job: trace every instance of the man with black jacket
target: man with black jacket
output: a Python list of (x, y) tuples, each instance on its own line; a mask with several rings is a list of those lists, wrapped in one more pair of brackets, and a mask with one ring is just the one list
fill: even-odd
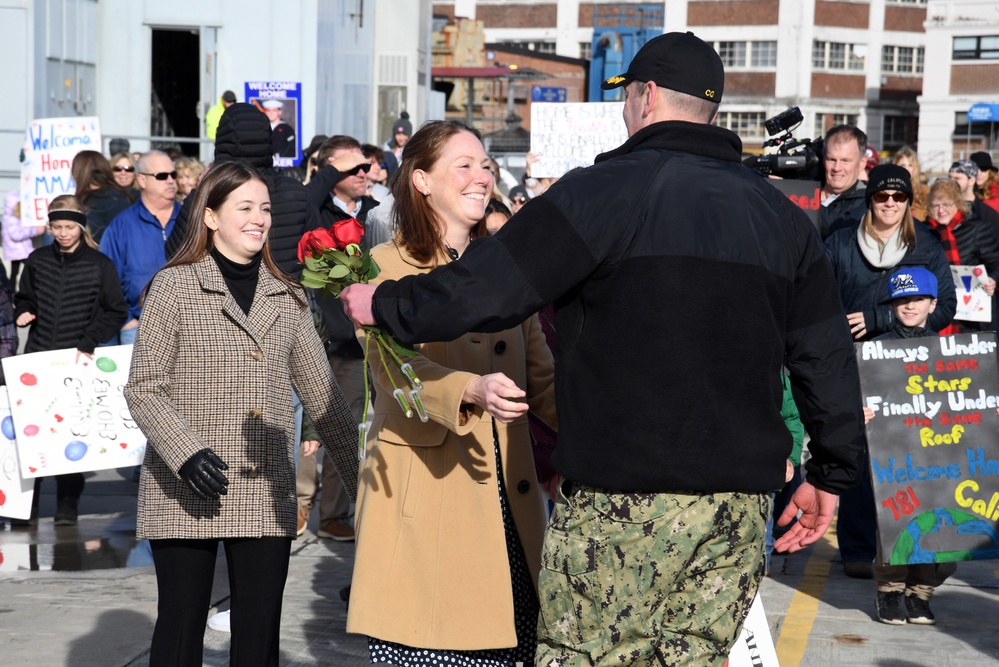
[(867, 211), (864, 182), (859, 179), (865, 168), (865, 153), (867, 149), (867, 134), (855, 127), (844, 124), (832, 128), (827, 132), (823, 144), (824, 181), (821, 193), (821, 207), (819, 211), (819, 227), (822, 241), (839, 229), (856, 226)]
[[(325, 140), (317, 152), (317, 165), (321, 168), (306, 186), (318, 206), (321, 225), (336, 232), (337, 225), (351, 218), (357, 219), (365, 229), (360, 241), (361, 249), (368, 249), (371, 236), (367, 219), (369, 211), (378, 206), (378, 201), (366, 195), (367, 187), (367, 173), (371, 166), (358, 140), (344, 135), (334, 135)], [(362, 417), (364, 396), (363, 351), (355, 336), (354, 327), (336, 298), (313, 292), (314, 301), (317, 306), (327, 333), (327, 353), (333, 373), (357, 419)], [(340, 541), (352, 541), (355, 533), (349, 522), (349, 502), (335, 467), (326, 457), (323, 464), (322, 483), (323, 492), (320, 498), (318, 537)], [(315, 471), (310, 469), (311, 461), (300, 466), (298, 478), (300, 509), (307, 518), (309, 489), (315, 490)]]
[(357, 324), (379, 324), (407, 342), (450, 340), (468, 331), (498, 331), (518, 324), (549, 302), (556, 306), (559, 443), (553, 463), (564, 480), (546, 538), (539, 583), (541, 610), (537, 664), (586, 665), (614, 659), (624, 664), (721, 665), (737, 637), (762, 575), (764, 531), (772, 490), (782, 487), (792, 437), (781, 420), (781, 365), (785, 362), (813, 428), (805, 479), (780, 520), (785, 525), (800, 508), (803, 516), (776, 544), (792, 552), (817, 541), (832, 521), (838, 493), (857, 481), (862, 450), (859, 382), (852, 343), (829, 262), (807, 217), (766, 181), (741, 165), (741, 142), (735, 134), (710, 124), (722, 95), (725, 74), (718, 54), (691, 33), (668, 33), (643, 45), (626, 73), (607, 80), (604, 87), (625, 87), (624, 119), (630, 138), (622, 147), (598, 157), (595, 166), (566, 175), (541, 196), (530, 201), (497, 235), (473, 241), (461, 259), (424, 275), (347, 288), (340, 298)]

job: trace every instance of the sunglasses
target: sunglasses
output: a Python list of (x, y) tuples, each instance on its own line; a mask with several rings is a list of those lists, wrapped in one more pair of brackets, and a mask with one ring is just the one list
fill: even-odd
[(890, 194), (886, 192), (876, 192), (872, 197), (875, 202), (884, 204), (890, 199), (891, 199), (898, 203), (905, 203), (908, 199), (908, 195), (902, 192), (897, 192)]
[(114, 172), (122, 172), (133, 173), (135, 170), (135, 168), (130, 166), (125, 167), (121, 166), (115, 166), (112, 168)]
[(168, 179), (172, 179), (176, 180), (178, 173), (176, 170), (170, 172), (148, 173), (141, 173), (142, 175), (152, 177), (159, 181), (165, 181)]
[(513, 203), (519, 204), (523, 204), (526, 203), (527, 199), (523, 197), (515, 197), (512, 199)]
[(354, 168), (350, 170), (342, 173), (344, 173), (348, 175), (355, 176), (362, 172), (366, 174), (370, 170), (372, 165), (369, 163), (363, 163), (358, 165)]

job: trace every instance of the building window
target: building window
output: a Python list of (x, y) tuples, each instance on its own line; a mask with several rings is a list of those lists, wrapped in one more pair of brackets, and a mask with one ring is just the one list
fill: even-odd
[(579, 59), (590, 60), (591, 58), (591, 52), (592, 42), (579, 42)]
[(914, 74), (919, 75), (923, 74), (924, 51), (922, 47), (914, 48), (910, 47), (882, 46), (882, 53), (881, 74)]
[(907, 129), (911, 119), (899, 116), (886, 116), (883, 123), (882, 138), (881, 146), (886, 147), (895, 147), (904, 145), (908, 142)]
[(972, 60), (999, 59), (999, 36), (976, 36), (974, 37), (955, 37), (953, 43), (953, 54), (952, 56), (954, 60)]
[(833, 126), (842, 125), (857, 126), (859, 116), (856, 114), (833, 114)]
[(928, 0), (886, 0), (886, 4), (911, 5), (926, 5)]
[(814, 70), (841, 70), (864, 71), (864, 57), (859, 54), (863, 51), (860, 45), (830, 42), (813, 41), (812, 64)]
[(721, 58), (726, 68), (736, 69), (755, 68), (776, 68), (776, 57), (777, 45), (776, 41), (714, 41), (713, 46)]
[(716, 124), (717, 126), (731, 130), (743, 138), (761, 138), (765, 137), (765, 131), (764, 127), (765, 115), (763, 112), (721, 112), (717, 114)]
[(520, 48), (547, 54), (555, 54), (555, 42), (551, 41), (522, 41), (510, 40), (502, 42), (502, 43)]

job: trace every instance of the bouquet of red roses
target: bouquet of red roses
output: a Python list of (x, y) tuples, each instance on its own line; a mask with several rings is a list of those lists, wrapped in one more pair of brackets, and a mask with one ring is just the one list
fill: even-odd
[[(300, 281), (304, 287), (320, 290), (335, 297), (346, 287), (352, 284), (368, 282), (379, 274), (379, 267), (367, 250), (361, 250), (359, 243), (364, 232), (363, 225), (354, 217), (333, 224), (332, 229), (319, 228), (303, 235), (298, 246), (298, 258), (305, 265)], [(364, 411), (359, 430), (359, 457), (363, 459), (366, 451), (367, 421), (370, 404), (369, 369), (369, 353), (373, 342), (379, 359), (393, 388), (393, 395), (408, 418), (416, 413), (424, 423), (429, 419), (419, 393), (423, 386), (410, 364), (403, 359), (416, 355), (414, 348), (398, 341), (395, 337), (376, 327), (365, 327), (364, 360)], [(400, 385), (408, 387), (405, 391)]]

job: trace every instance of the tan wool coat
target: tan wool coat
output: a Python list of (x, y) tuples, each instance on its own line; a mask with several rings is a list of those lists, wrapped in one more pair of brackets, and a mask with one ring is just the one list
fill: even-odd
[[(357, 424), (334, 379), (308, 309), (300, 307), (284, 284), (261, 263), (258, 283), (249, 316), (236, 304), (214, 259), (207, 255), (197, 263), (165, 269), (155, 276), (144, 304), (125, 393), (131, 414), (148, 440), (139, 489), (137, 528), (138, 538), (217, 538), (274, 536), (295, 537), (297, 523), (292, 388), (293, 384), (353, 498), (356, 494), (357, 458)], [(178, 470), (194, 453), (209, 447), (228, 465), (229, 493), (214, 501), (200, 500), (178, 476)]]
[[(349, 631), (415, 647), (462, 650), (516, 646), (512, 586), (497, 481), (493, 429), (497, 434), (509, 504), (536, 587), (545, 521), (543, 500), (534, 466), (527, 415), (507, 425), (494, 420), (478, 407), (460, 402), (467, 384), (478, 376), (502, 371), (526, 392), (531, 411), (555, 428), (554, 365), (536, 316), (518, 327), (494, 334), (471, 333), (451, 342), (418, 345), (418, 356), (409, 360), (424, 386), (421, 397), (431, 420), (407, 419), (392, 396), (392, 386), (372, 349), (371, 366), (378, 392), (366, 457), (361, 466), (356, 519), (356, 554), (347, 625)], [(395, 245), (387, 242), (371, 251), (381, 270), (379, 281), (430, 270)]]

